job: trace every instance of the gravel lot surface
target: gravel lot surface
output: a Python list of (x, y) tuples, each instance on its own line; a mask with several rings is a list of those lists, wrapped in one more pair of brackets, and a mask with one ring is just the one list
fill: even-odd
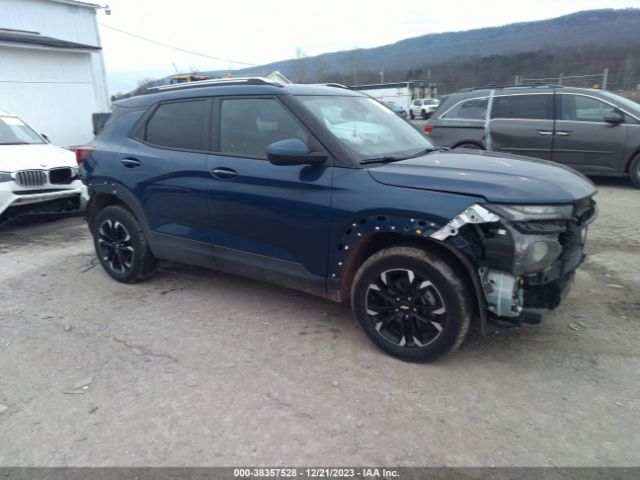
[(625, 466), (640, 464), (640, 193), (623, 180), (602, 180), (598, 182), (600, 215), (590, 230), (589, 258), (579, 271), (572, 294), (560, 308), (546, 316), (543, 324), (482, 337), (473, 332), (459, 352), (434, 364), (407, 364), (381, 354), (357, 327), (348, 307), (293, 291), (193, 267), (166, 264), (153, 279), (131, 286), (115, 283), (97, 266), (86, 224), (78, 218), (1, 228), (0, 238), (0, 466), (286, 465)]

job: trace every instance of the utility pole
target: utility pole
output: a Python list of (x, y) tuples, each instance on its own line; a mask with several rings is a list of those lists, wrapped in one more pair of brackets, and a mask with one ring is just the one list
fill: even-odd
[(609, 69), (607, 68), (605, 68), (603, 72), (603, 78), (601, 90), (606, 90), (608, 81)]
[(562, 73), (559, 74), (558, 82), (561, 87), (563, 84), (563, 80), (564, 74)]
[(515, 77), (515, 83), (513, 83), (517, 86), (519, 86), (520, 82), (520, 75), (516, 74)]
[(384, 83), (384, 66), (381, 66), (381, 69), (379, 73), (380, 77), (380, 82), (381, 84)]

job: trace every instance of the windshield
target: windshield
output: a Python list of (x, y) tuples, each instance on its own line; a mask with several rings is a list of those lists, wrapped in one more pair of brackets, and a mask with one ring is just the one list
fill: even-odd
[(396, 156), (412, 155), (434, 147), (424, 135), (379, 102), (371, 98), (352, 96), (302, 96), (297, 97), (313, 115), (326, 126), (329, 131), (359, 160)]
[(0, 145), (33, 144), (40, 144), (44, 143), (43, 139), (17, 117), (7, 116), (0, 116)]
[(598, 92), (605, 97), (607, 97), (612, 100), (614, 100), (621, 104), (625, 107), (633, 110), (633, 113), (640, 113), (640, 104), (622, 96), (611, 93), (607, 91)]
[(435, 99), (428, 99), (423, 102), (427, 105), (437, 105), (439, 104), (439, 100)]

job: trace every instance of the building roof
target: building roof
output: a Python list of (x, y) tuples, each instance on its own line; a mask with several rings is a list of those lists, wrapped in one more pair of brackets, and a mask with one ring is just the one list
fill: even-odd
[(100, 50), (100, 47), (66, 41), (33, 33), (28, 33), (3, 29), (0, 29), (0, 42), (6, 42), (33, 45), (50, 47), (64, 49), (75, 49), (96, 50)]

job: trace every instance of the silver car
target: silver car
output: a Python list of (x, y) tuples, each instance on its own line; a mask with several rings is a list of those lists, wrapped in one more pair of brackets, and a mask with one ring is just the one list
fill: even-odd
[(475, 88), (467, 89), (448, 96), (428, 121), (425, 131), (435, 143), (442, 147), (483, 149), (546, 159), (567, 165), (587, 175), (602, 176), (629, 176), (635, 186), (640, 188), (640, 104), (606, 91), (558, 86)]

